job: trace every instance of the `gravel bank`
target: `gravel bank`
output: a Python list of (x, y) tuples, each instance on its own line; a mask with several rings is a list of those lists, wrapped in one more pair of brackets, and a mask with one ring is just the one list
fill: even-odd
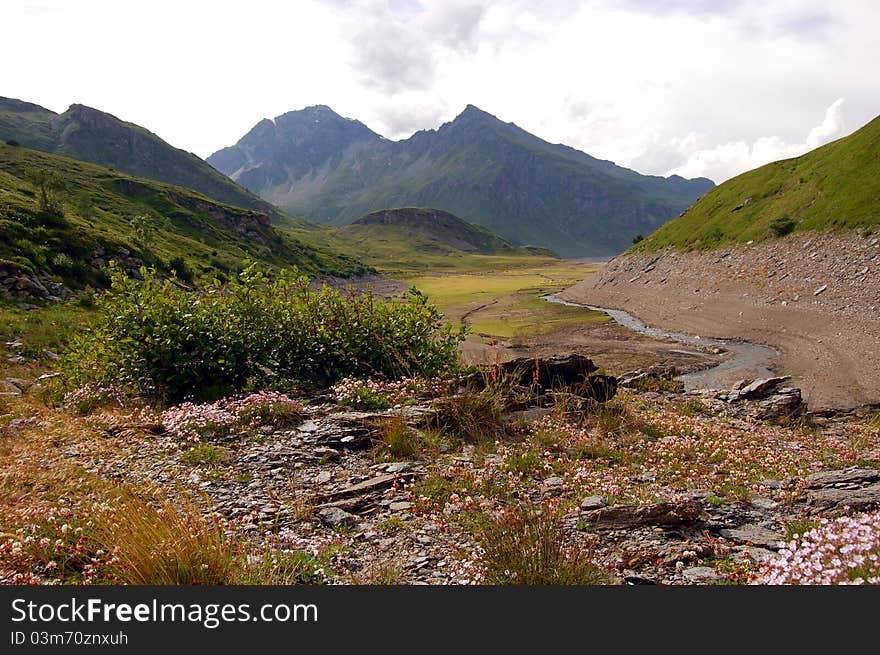
[(667, 249), (659, 252), (626, 254), (611, 260), (599, 273), (558, 295), (565, 300), (625, 310), (651, 326), (714, 338), (739, 339), (769, 345), (781, 353), (771, 365), (777, 372), (792, 375), (812, 408), (846, 408), (880, 402), (880, 274), (880, 239), (877, 235), (805, 233), (770, 241), (705, 251), (684, 252)]

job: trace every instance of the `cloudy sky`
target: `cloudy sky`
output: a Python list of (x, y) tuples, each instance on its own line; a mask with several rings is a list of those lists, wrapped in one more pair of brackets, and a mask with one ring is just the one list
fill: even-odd
[(1, 0), (0, 94), (32, 101), (59, 112), (78, 101), (147, 127), (169, 142), (204, 157), (236, 141), (260, 119), (323, 103), (395, 140), (451, 120), (470, 102), (551, 142), (562, 142), (645, 173), (709, 177), (718, 182), (768, 161), (799, 154), (856, 129), (880, 113), (880, 84), (878, 79), (880, 4), (877, 0), (514, 0), (292, 0), (211, 0)]

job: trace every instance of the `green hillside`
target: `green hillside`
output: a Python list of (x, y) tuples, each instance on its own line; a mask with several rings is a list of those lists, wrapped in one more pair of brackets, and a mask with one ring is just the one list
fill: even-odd
[(726, 243), (765, 239), (805, 230), (880, 228), (880, 116), (851, 135), (816, 149), (800, 157), (775, 162), (736, 177), (711, 190), (681, 216), (661, 227), (649, 237), (637, 245), (637, 249), (657, 249), (669, 246), (680, 248), (709, 248)]
[(276, 222), (299, 222), (237, 184), (195, 155), (172, 146), (145, 128), (123, 121), (108, 113), (76, 103), (60, 115), (38, 105), (14, 99), (0, 97), (0, 141), (17, 143), (21, 146), (85, 161), (133, 175), (193, 189), (220, 202), (263, 212)]
[(361, 217), (350, 225), (306, 230), (299, 228), (286, 229), (289, 234), (308, 243), (337, 252), (343, 252), (389, 274), (407, 274), (428, 270), (483, 270), (530, 265), (558, 260), (557, 256), (546, 248), (529, 246), (515, 246), (487, 229), (467, 222), (448, 212), (431, 208), (417, 207), (403, 207), (372, 212)]
[(278, 267), (296, 265), (305, 273), (347, 275), (367, 270), (353, 258), (306, 244), (275, 229), (265, 213), (220, 203), (192, 190), (134, 177), (73, 159), (0, 143), (0, 267), (7, 271), (45, 275), (76, 290), (88, 284), (100, 286), (106, 279), (102, 267), (112, 258), (133, 266), (143, 263), (167, 270), (174, 268), (184, 277), (229, 276), (242, 268), (245, 258)]

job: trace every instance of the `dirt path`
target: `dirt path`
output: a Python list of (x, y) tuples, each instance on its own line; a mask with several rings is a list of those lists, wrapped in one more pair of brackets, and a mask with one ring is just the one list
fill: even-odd
[(625, 310), (651, 326), (714, 338), (740, 339), (773, 347), (780, 353), (770, 366), (777, 372), (792, 375), (812, 408), (846, 408), (880, 402), (880, 277), (880, 241), (858, 235), (834, 237), (799, 237), (738, 248), (704, 252), (639, 254), (616, 258), (600, 272), (560, 294), (565, 300)]

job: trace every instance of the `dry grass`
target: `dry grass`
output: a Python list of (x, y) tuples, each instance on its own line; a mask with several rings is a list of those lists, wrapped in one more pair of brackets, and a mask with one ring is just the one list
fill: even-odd
[(155, 585), (227, 584), (232, 580), (236, 564), (236, 551), (225, 533), (224, 525), (217, 516), (203, 514), (200, 508), (192, 502), (184, 501), (177, 504), (170, 499), (154, 504), (125, 490), (119, 490), (95, 517), (94, 538), (100, 547), (113, 555), (110, 566), (113, 574), (124, 584)]
[(562, 516), (557, 509), (519, 506), (505, 511), (500, 517), (491, 521), (481, 533), (482, 561), (486, 583), (500, 585), (595, 585), (610, 583), (610, 577), (592, 562), (590, 549), (580, 544), (566, 542)]
[(399, 416), (393, 416), (381, 421), (378, 425), (377, 435), (379, 440), (378, 449), (380, 457), (389, 458), (396, 460), (413, 458), (419, 455), (422, 449), (422, 444), (417, 432), (408, 426), (405, 417)]

